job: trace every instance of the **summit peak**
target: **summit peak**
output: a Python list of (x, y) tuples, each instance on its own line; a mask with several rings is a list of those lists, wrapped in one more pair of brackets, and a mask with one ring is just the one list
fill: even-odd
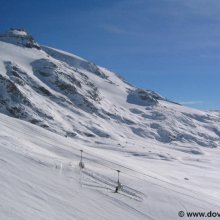
[(40, 49), (40, 47), (35, 41), (31, 35), (23, 28), (10, 28), (9, 30), (5, 32), (0, 34), (0, 41), (6, 42), (8, 43), (15, 44), (15, 45), (29, 48), (33, 48)]

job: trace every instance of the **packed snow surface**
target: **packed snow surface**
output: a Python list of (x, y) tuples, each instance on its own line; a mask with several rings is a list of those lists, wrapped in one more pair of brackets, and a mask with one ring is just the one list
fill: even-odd
[[(218, 111), (201, 111), (182, 106), (163, 97), (153, 91), (137, 88), (127, 82), (119, 76), (104, 68), (72, 54), (37, 44), (32, 37), (24, 29), (14, 29), (0, 35), (0, 188), (0, 219), (37, 219), (53, 220), (70, 219), (178, 219), (178, 211), (220, 212), (220, 178), (218, 174), (220, 165), (219, 151), (220, 141), (220, 115)], [(117, 174), (116, 170), (120, 170), (120, 181), (124, 187), (118, 193), (114, 193), (117, 182)], [(79, 169), (80, 150), (83, 150), (84, 169)]]

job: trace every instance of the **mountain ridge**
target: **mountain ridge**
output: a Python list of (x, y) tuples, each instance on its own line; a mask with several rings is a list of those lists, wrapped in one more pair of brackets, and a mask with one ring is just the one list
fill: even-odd
[(60, 50), (40, 45), (35, 42), (34, 38), (22, 29), (13, 29), (0, 36), (0, 83), (1, 87), (0, 104), (0, 112), (32, 123), (64, 136), (75, 138), (90, 142), (100, 142), (113, 141), (119, 144), (130, 141), (140, 140), (145, 141), (148, 139), (165, 144), (183, 145), (192, 144), (196, 146), (213, 147), (219, 147), (220, 127), (216, 122), (220, 121), (219, 116), (213, 112), (206, 112), (189, 108), (170, 101), (156, 93), (150, 90), (141, 89), (134, 86), (127, 82), (116, 74), (106, 69), (77, 56)]

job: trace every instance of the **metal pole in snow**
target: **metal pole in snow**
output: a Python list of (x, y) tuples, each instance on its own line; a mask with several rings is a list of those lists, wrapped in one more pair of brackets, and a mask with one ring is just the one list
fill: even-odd
[(81, 154), (81, 158), (79, 163), (79, 167), (82, 169), (85, 168), (85, 165), (82, 160), (83, 160), (83, 150), (80, 150)]
[(119, 179), (120, 170), (116, 170), (118, 173), (118, 178), (117, 185), (115, 189), (115, 193), (119, 193), (117, 192), (122, 189), (122, 186)]

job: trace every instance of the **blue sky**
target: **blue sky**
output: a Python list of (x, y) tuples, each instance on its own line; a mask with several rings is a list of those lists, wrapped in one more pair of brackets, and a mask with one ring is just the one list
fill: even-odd
[(72, 52), (120, 74), (130, 82), (139, 87), (151, 89), (172, 100), (200, 109), (220, 109), (220, 27), (220, 0), (214, 0), (62, 0), (24, 0), (20, 1), (14, 0), (0, 0), (0, 32), (4, 31), (11, 27), (25, 27), (39, 43)]

